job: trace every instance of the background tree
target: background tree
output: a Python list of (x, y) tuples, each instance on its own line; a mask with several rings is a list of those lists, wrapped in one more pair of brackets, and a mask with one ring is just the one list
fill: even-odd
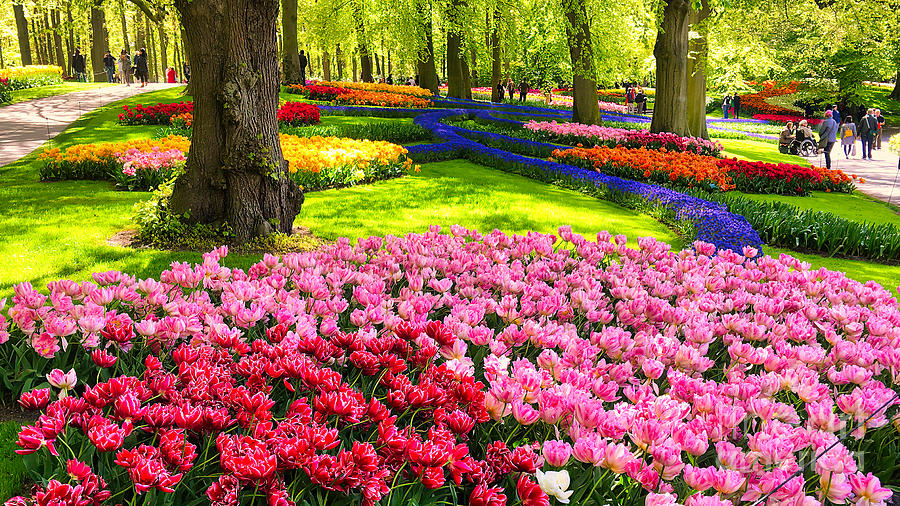
[(596, 80), (596, 73), (590, 29), (590, 21), (587, 10), (586, 0), (561, 0), (564, 14), (566, 19), (566, 29), (573, 72), (573, 122), (585, 124), (600, 124), (601, 118), (598, 103)]
[(298, 38), (298, 4), (297, 0), (282, 0), (282, 45), (283, 49), (282, 60), (283, 79), (285, 83), (298, 83), (300, 80), (300, 72)]
[(689, 134), (687, 119), (687, 69), (689, 18), (691, 5), (689, 0), (667, 0), (663, 6), (659, 30), (653, 52), (656, 59), (656, 92), (654, 110), (650, 128), (651, 132), (671, 132), (683, 136)]

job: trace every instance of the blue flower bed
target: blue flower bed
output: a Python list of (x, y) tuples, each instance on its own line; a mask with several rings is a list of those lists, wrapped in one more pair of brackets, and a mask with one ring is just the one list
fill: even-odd
[[(718, 248), (739, 251), (748, 246), (756, 248), (762, 256), (762, 242), (759, 235), (742, 216), (730, 213), (725, 206), (659, 186), (620, 178), (577, 167), (513, 153), (504, 149), (487, 146), (472, 139), (480, 139), (493, 144), (517, 144), (516, 151), (543, 153), (555, 145), (446, 125), (443, 121), (451, 117), (472, 116), (482, 119), (517, 124), (522, 122), (496, 116), (497, 114), (547, 117), (568, 120), (568, 112), (538, 107), (506, 105), (455, 99), (437, 98), (433, 102), (447, 108), (433, 110), (380, 108), (347, 106), (319, 106), (324, 114), (381, 116), (386, 117), (415, 117), (416, 124), (431, 131), (434, 137), (444, 142), (411, 146), (407, 148), (411, 157), (419, 162), (463, 158), (549, 182), (564, 182), (582, 188), (587, 186), (642, 199), (674, 213), (677, 219), (692, 222), (696, 227), (696, 239), (713, 244)], [(641, 116), (603, 113), (604, 120), (635, 122), (651, 121)]]

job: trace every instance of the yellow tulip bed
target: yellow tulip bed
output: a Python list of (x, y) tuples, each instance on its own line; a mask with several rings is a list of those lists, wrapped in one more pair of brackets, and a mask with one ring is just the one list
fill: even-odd
[[(387, 142), (331, 137), (300, 137), (281, 133), (280, 138), (284, 157), (289, 165), (290, 177), (307, 191), (335, 187), (347, 186), (400, 176), (418, 169), (406, 155), (408, 151), (402, 146)], [(186, 154), (190, 147), (190, 140), (184, 136), (171, 135), (161, 139), (139, 139), (122, 142), (74, 145), (64, 150), (56, 148), (46, 150), (38, 157), (44, 164), (40, 172), (42, 180), (115, 180), (118, 184), (123, 170), (124, 155), (138, 156), (142, 153), (155, 154), (177, 150)], [(170, 165), (164, 164), (161, 168), (171, 171)], [(144, 170), (151, 170), (159, 167), (150, 165)]]
[(0, 68), (0, 82), (6, 82), (5, 86), (11, 90), (16, 90), (52, 84), (62, 83), (62, 67), (51, 65), (30, 65), (22, 67), (12, 67)]

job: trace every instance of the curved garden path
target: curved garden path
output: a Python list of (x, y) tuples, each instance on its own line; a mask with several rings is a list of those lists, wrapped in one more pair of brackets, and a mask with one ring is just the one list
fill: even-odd
[(39, 147), (45, 142), (59, 134), (70, 124), (89, 111), (115, 101), (130, 97), (141, 93), (163, 89), (178, 84), (153, 83), (143, 88), (132, 86), (105, 87), (75, 92), (22, 102), (16, 104), (0, 107), (0, 167), (16, 161)]

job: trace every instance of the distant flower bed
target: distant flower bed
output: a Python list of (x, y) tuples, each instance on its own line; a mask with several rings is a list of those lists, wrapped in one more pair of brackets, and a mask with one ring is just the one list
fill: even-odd
[(774, 123), (785, 124), (790, 121), (796, 125), (802, 120), (806, 119), (809, 125), (817, 125), (823, 122), (824, 120), (820, 118), (810, 118), (808, 119), (795, 114), (755, 114), (751, 117), (755, 119), (768, 121)]
[[(613, 102), (598, 101), (598, 106), (601, 111), (613, 112), (623, 114), (627, 112), (627, 106)], [(558, 95), (554, 95), (552, 98), (551, 105), (555, 105), (569, 107), (573, 107), (573, 98), (568, 96)]]
[(721, 143), (693, 137), (683, 137), (669, 133), (653, 133), (643, 130), (633, 130), (575, 123), (539, 122), (533, 120), (523, 125), (527, 130), (538, 133), (547, 140), (571, 145), (580, 144), (592, 144), (612, 146), (621, 146), (630, 148), (645, 147), (652, 149), (665, 148), (670, 151), (687, 152), (715, 156), (723, 149)]
[(351, 91), (347, 88), (329, 86), (315, 85), (311, 84), (306, 86), (298, 84), (293, 84), (286, 87), (287, 93), (300, 95), (310, 100), (325, 101), (333, 101), (338, 95)]
[(12, 97), (11, 93), (12, 89), (8, 78), (0, 78), (0, 105), (12, 101)]
[(795, 116), (797, 111), (768, 103), (765, 99), (773, 97), (797, 93), (797, 88), (801, 83), (798, 81), (793, 81), (785, 85), (780, 85), (773, 81), (766, 81), (761, 83), (762, 89), (757, 92), (740, 96), (741, 109), (759, 114)]
[(7, 81), (5, 86), (0, 83), (0, 89), (6, 87), (10, 91), (54, 84), (58, 84), (63, 82), (62, 77), (63, 68), (55, 65), (31, 65), (22, 67), (12, 67), (0, 68), (0, 82)]
[(289, 169), (292, 179), (307, 191), (334, 187), (349, 186), (403, 175), (418, 169), (406, 155), (408, 151), (402, 146), (382, 141), (361, 140), (332, 137), (300, 137), (281, 133), (281, 144), (285, 159), (289, 162)]
[(114, 180), (119, 189), (135, 191), (147, 191), (157, 188), (160, 183), (168, 179), (185, 159), (184, 154), (189, 150), (190, 142), (186, 137), (173, 135), (162, 139), (142, 139), (109, 143), (75, 145), (63, 150), (56, 148), (46, 150), (38, 157), (43, 163), (40, 173), (41, 180)]
[(123, 105), (123, 112), (118, 115), (118, 120), (120, 124), (127, 125), (166, 125), (171, 123), (171, 117), (193, 112), (193, 102), (189, 101), (176, 103), (159, 103), (155, 105), (146, 106), (139, 104), (133, 106)]
[(723, 159), (691, 153), (679, 153), (665, 150), (613, 148), (602, 146), (588, 149), (579, 148), (553, 151), (553, 159), (586, 167), (592, 167), (604, 173), (625, 178), (687, 188), (698, 186), (709, 190), (722, 191), (736, 190), (757, 193), (771, 193), (787, 195), (805, 195), (812, 191), (831, 191), (852, 192), (854, 186), (850, 178), (840, 171), (806, 167), (790, 164), (774, 164)]
[(321, 81), (312, 84), (323, 86), (365, 91), (399, 94), (413, 96), (423, 98), (427, 98), (433, 95), (431, 91), (417, 86), (399, 85), (392, 85), (379, 83), (349, 82)]
[(287, 102), (279, 108), (277, 114), (277, 118), (280, 123), (294, 126), (318, 124), (320, 120), (319, 108), (313, 104), (298, 102)]
[(287, 87), (288, 93), (297, 94), (311, 100), (331, 101), (335, 104), (405, 108), (426, 108), (430, 106), (430, 100), (411, 95), (390, 92), (372, 91), (331, 86), (315, 85), (291, 85)]

